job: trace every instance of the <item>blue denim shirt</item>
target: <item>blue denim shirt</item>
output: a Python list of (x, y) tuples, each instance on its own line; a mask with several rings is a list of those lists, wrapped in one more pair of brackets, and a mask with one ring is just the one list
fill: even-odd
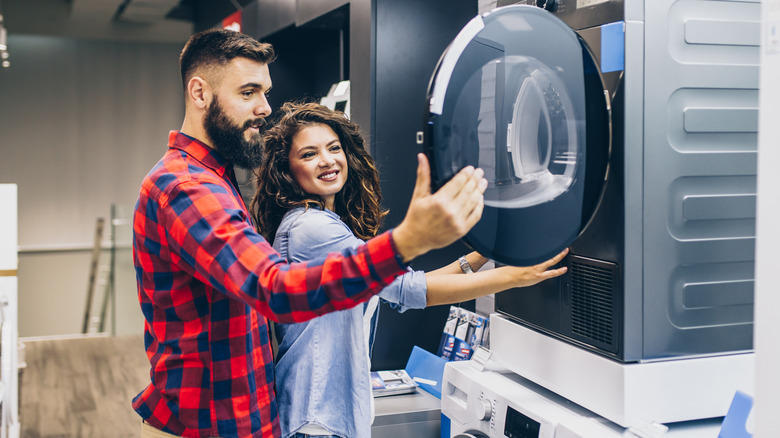
[[(369, 438), (372, 418), (371, 405), (372, 396), (370, 383), (367, 345), (369, 336), (364, 329), (364, 313), (369, 306), (365, 305), (327, 314), (304, 323), (290, 324), (276, 324), (276, 335), (279, 346), (275, 367), (277, 397), (282, 437), (289, 437), (306, 424), (316, 424), (336, 435), (348, 438)], [(275, 236), (274, 248), (291, 262), (307, 260), (349, 247), (356, 247), (363, 243), (334, 212), (311, 207), (293, 209), (285, 215)], [(382, 299), (397, 304), (400, 312), (410, 308), (424, 308), (426, 304), (427, 285), (424, 272), (411, 270), (405, 275), (399, 277), (379, 294)]]

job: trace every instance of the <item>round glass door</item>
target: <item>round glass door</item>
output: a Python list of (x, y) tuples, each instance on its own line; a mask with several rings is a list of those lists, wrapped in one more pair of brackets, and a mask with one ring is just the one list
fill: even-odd
[(585, 42), (570, 28), (551, 13), (537, 7), (516, 5), (499, 8), (468, 23), (442, 55), (428, 90), (429, 108), (423, 143), (431, 162), (434, 185), (440, 186), (466, 165), (481, 167), (489, 184), (485, 194), (485, 209), (481, 221), (463, 238), (470, 247), (500, 263), (524, 266), (535, 264), (548, 259), (570, 245), (589, 221), (603, 190), (611, 140), (608, 99), (595, 61)]

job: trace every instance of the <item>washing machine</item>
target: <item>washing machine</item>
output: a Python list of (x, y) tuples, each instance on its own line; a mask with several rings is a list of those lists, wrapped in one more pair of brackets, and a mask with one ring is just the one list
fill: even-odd
[[(461, 31), (442, 56), (429, 84), (427, 118), (417, 140), (431, 159), (434, 186), (440, 186), (466, 164), (484, 168), (489, 183), (482, 220), (463, 238), (469, 246), (500, 263), (523, 266), (539, 263), (569, 246), (566, 275), (520, 290), (495, 295), (496, 322), (491, 319), (491, 344), (496, 360), (521, 375), (625, 427), (648, 419), (664, 423), (724, 415), (735, 390), (749, 390), (752, 383), (753, 292), (760, 2), (719, 0), (498, 0), (496, 8), (473, 19)], [(702, 404), (696, 394), (711, 395)], [(608, 398), (597, 396), (620, 388)], [(669, 382), (691, 382), (671, 388)]]
[(622, 438), (624, 429), (512, 372), (504, 371), (480, 370), (470, 362), (450, 362), (445, 368), (442, 389), (442, 413), (449, 422), (450, 436), (462, 438), (504, 437), (515, 438)]
[(449, 436), (456, 438), (624, 438), (652, 437), (709, 438), (718, 436), (721, 419), (706, 419), (665, 425), (647, 423), (628, 429), (620, 426), (510, 371), (503, 369), (490, 368), (492, 364), (480, 364), (473, 361), (449, 362), (445, 368), (442, 387), (442, 398), (443, 430), (449, 429)]

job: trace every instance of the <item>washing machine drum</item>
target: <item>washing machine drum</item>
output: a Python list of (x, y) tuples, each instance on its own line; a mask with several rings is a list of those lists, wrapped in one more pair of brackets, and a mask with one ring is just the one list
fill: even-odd
[(603, 192), (611, 141), (609, 101), (594, 57), (584, 41), (569, 27), (549, 12), (532, 6), (515, 5), (499, 8), (488, 14), (476, 17), (465, 26), (442, 56), (429, 86), (427, 119), (423, 137), (424, 149), (431, 162), (434, 189), (438, 188), (468, 164), (482, 168), (489, 183), (485, 196), (485, 207), (482, 219), (464, 238), (467, 244), (484, 255), (500, 263), (527, 266), (549, 259), (572, 243), (589, 221)]

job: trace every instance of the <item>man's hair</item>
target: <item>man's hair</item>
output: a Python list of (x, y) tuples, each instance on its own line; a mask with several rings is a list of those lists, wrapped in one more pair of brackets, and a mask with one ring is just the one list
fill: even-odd
[(223, 66), (235, 58), (241, 57), (266, 64), (271, 62), (276, 58), (272, 45), (267, 43), (262, 43), (251, 37), (236, 31), (221, 29), (210, 29), (192, 35), (182, 50), (179, 60), (183, 88), (186, 89), (188, 81), (201, 69)]
[(277, 123), (267, 131), (264, 137), (265, 149), (263, 164), (257, 171), (257, 189), (250, 206), (250, 210), (258, 230), (269, 242), (273, 242), (277, 230), (285, 213), (295, 207), (307, 207), (315, 205), (325, 209), (325, 202), (320, 196), (306, 193), (295, 179), (290, 170), (290, 153), (293, 137), (304, 128), (321, 124), (330, 127), (338, 137), (346, 157), (348, 167), (347, 180), (344, 186), (335, 196), (334, 210), (357, 237), (366, 240), (376, 235), (387, 212), (381, 209), (381, 193), (378, 172), (373, 160), (366, 150), (358, 125), (351, 121), (341, 112), (335, 111), (316, 103), (293, 103), (287, 102), (280, 109)]

